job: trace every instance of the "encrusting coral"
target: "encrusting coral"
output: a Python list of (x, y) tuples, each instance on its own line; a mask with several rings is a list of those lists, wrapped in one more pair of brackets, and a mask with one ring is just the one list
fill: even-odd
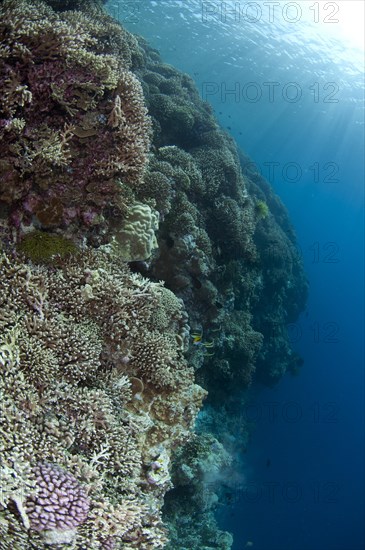
[(0, 450), (1, 454), (0, 475), (2, 490), (0, 505), (0, 548), (39, 549), (70, 544), (76, 549), (129, 548), (162, 548), (167, 539), (160, 515), (164, 493), (171, 485), (168, 466), (172, 447), (187, 440), (205, 393), (194, 381), (193, 371), (184, 360), (182, 343), (187, 331), (186, 317), (178, 300), (159, 283), (153, 283), (129, 271), (126, 265), (106, 253), (89, 250), (78, 255), (56, 259), (52, 268), (34, 265), (3, 253), (0, 260), (1, 312), (0, 362), (2, 371), (0, 389), (2, 406)]
[(47, 233), (42, 231), (31, 231), (24, 236), (18, 244), (17, 249), (34, 262), (43, 262), (52, 261), (52, 258), (57, 255), (63, 256), (77, 251), (77, 248), (73, 242), (60, 235)]

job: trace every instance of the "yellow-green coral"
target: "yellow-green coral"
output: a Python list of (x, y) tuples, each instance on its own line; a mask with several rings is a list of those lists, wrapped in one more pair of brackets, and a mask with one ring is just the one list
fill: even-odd
[(75, 253), (79, 250), (74, 243), (68, 239), (60, 235), (47, 233), (40, 231), (33, 231), (33, 232), (26, 234), (17, 246), (18, 251), (25, 255), (29, 259), (36, 263), (46, 263), (51, 261), (56, 256), (64, 256)]
[(265, 219), (269, 214), (269, 208), (266, 202), (262, 200), (258, 200), (255, 205), (255, 211), (259, 219)]

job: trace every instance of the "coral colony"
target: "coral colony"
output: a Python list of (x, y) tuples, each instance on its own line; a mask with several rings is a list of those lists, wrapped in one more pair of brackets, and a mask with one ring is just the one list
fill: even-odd
[(29, 520), (29, 527), (39, 532), (46, 533), (45, 540), (51, 544), (70, 542), (74, 537), (74, 530), (86, 520), (89, 509), (89, 500), (85, 488), (78, 482), (74, 476), (54, 465), (46, 464), (38, 464), (34, 469), (37, 491), (35, 495), (26, 500), (26, 516)]
[[(306, 300), (306, 283), (286, 210), (260, 175), (247, 169), (248, 161), (217, 123), (210, 107), (201, 101), (192, 79), (162, 62), (158, 53), (110, 18), (97, 1), (3, 0), (0, 5), (0, 396), (0, 550), (6, 550), (166, 548), (230, 549), (232, 536), (218, 529), (213, 510), (220, 493), (212, 478), (230, 474), (237, 430), (232, 413), (241, 403), (243, 392), (255, 379), (271, 383), (299, 364), (284, 331), (272, 330), (296, 319)], [(247, 441), (248, 427), (240, 422), (240, 442)]]

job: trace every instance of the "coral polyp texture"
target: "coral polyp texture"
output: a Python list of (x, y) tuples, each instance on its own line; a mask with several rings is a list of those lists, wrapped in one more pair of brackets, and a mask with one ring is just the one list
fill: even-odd
[(144, 102), (141, 85), (130, 69), (133, 57), (138, 55), (136, 41), (114, 21), (95, 7), (89, 14), (73, 11), (58, 14), (42, 2), (4, 0), (0, 7), (0, 84), (2, 91), (0, 98), (0, 204), (7, 209), (9, 221), (19, 230), (32, 223), (47, 229), (60, 228), (78, 236), (93, 235), (95, 241), (108, 234), (110, 217), (116, 223), (123, 217), (135, 191), (142, 182), (150, 144), (150, 122)]
[(194, 383), (193, 371), (184, 360), (184, 342), (189, 329), (181, 302), (159, 283), (153, 283), (129, 271), (126, 265), (105, 253), (89, 250), (78, 256), (60, 259), (51, 268), (36, 266), (3, 254), (0, 261), (1, 306), (0, 327), (1, 403), (0, 478), (2, 489), (0, 503), (0, 549), (42, 549), (53, 545), (78, 549), (119, 548), (162, 548), (167, 539), (161, 519), (164, 492), (171, 487), (169, 464), (172, 448), (188, 439), (205, 391)]
[(85, 490), (75, 477), (56, 466), (45, 463), (41, 463), (35, 466), (35, 470), (37, 495), (26, 499), (26, 513), (25, 518), (29, 518), (29, 528), (46, 534), (45, 540), (49, 542), (64, 543), (74, 539), (74, 530), (86, 520), (89, 509), (89, 500)]

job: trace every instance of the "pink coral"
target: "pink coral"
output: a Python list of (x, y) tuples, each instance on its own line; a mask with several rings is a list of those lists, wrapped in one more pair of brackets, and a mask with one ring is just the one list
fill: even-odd
[(56, 465), (45, 463), (40, 463), (33, 470), (36, 477), (37, 494), (27, 500), (26, 505), (27, 514), (32, 529), (40, 532), (45, 531), (68, 531), (73, 530), (83, 523), (86, 519), (88, 514), (90, 504), (86, 491), (73, 475)]

